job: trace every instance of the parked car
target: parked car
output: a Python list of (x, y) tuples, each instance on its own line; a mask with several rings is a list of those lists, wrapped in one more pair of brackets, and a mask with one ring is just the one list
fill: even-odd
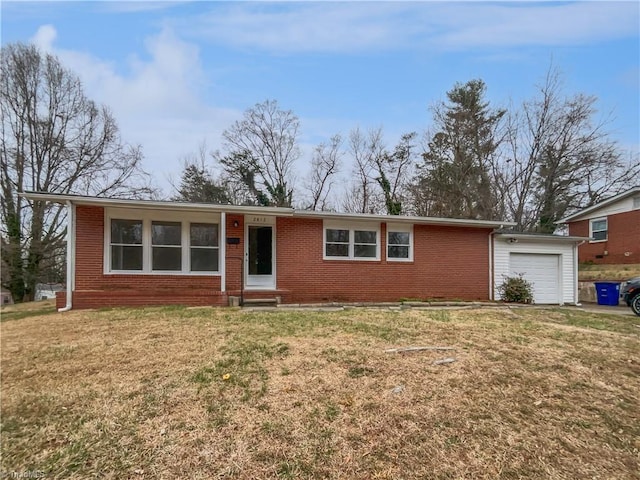
[(624, 286), (622, 292), (623, 299), (636, 315), (640, 316), (640, 277), (634, 277), (627, 282)]

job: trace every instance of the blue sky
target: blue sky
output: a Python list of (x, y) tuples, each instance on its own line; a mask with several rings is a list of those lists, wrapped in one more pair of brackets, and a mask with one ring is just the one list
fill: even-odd
[(383, 127), (390, 147), (404, 132), (426, 130), (430, 124), (429, 106), (442, 99), (455, 83), (481, 77), (486, 82), (491, 105), (504, 107), (532, 96), (552, 62), (563, 72), (565, 92), (597, 95), (600, 118), (612, 118), (608, 128), (623, 148), (632, 152), (640, 152), (640, 2), (281, 2), (26, 2), (1, 1), (2, 42), (32, 42), (53, 53), (80, 76), (90, 97), (111, 107), (126, 141), (143, 145), (146, 168), (154, 173), (158, 184), (167, 189), (169, 176), (179, 177), (181, 156), (195, 151), (204, 140), (210, 150), (220, 147), (220, 134), (255, 103), (275, 98), (283, 109), (291, 109), (300, 117), (303, 154), (299, 167), (302, 176), (314, 145), (337, 133), (347, 134), (350, 129)]

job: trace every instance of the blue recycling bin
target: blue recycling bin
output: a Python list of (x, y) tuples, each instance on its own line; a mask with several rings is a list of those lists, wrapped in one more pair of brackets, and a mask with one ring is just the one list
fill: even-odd
[(597, 298), (598, 305), (603, 305), (616, 306), (619, 304), (620, 288), (620, 283), (616, 282), (595, 282), (595, 286)]

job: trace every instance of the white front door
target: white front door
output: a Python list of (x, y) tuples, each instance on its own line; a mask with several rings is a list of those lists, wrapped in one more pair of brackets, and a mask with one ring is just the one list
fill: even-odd
[(275, 226), (262, 224), (247, 224), (245, 235), (246, 240), (245, 245), (245, 286), (249, 289), (253, 288), (275, 289), (276, 284), (275, 279), (275, 249), (274, 234)]

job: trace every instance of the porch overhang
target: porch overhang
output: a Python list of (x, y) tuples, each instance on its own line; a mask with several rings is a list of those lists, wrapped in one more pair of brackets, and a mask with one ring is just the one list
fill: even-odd
[(292, 216), (294, 212), (293, 208), (244, 206), (197, 203), (192, 203), (173, 201), (145, 200), (112, 198), (46, 193), (27, 191), (18, 195), (33, 201), (44, 201), (63, 204), (70, 202), (77, 205), (124, 208), (199, 212), (211, 212), (233, 214), (247, 214), (271, 216)]

